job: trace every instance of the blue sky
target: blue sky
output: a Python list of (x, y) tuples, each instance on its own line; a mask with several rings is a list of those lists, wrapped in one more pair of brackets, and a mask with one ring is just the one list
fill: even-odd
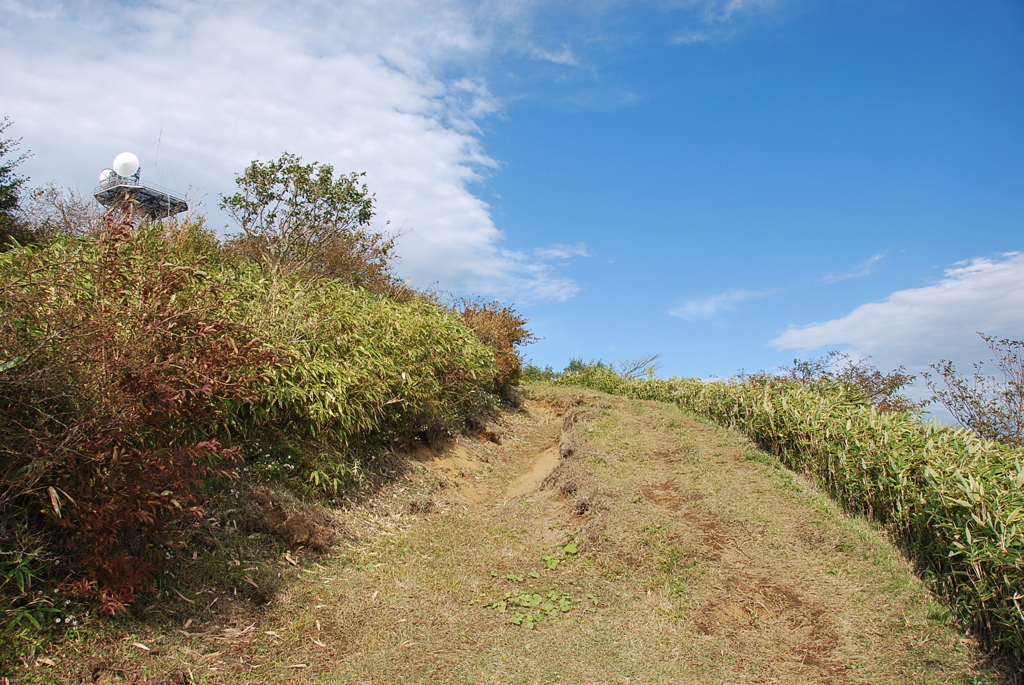
[(0, 0), (0, 109), (35, 155), (24, 167), (34, 183), (53, 182), (87, 191), (116, 153), (130, 149), (142, 157), (144, 177), (202, 198), (214, 226), (228, 223), (215, 204), (249, 160), (291, 152), (347, 170), (366, 171), (383, 220), (402, 231), (400, 271), (417, 285), (478, 293), (516, 304), (543, 339), (526, 350), (535, 363), (561, 368), (571, 357), (617, 360), (660, 351), (664, 374), (706, 377), (773, 367), (829, 349), (846, 349), (887, 369), (902, 364), (915, 372), (944, 357), (968, 364), (986, 352), (975, 331), (1024, 339), (1024, 191), (1024, 3), (1007, 1), (715, 0), (587, 2), (416, 0), (71, 2)]

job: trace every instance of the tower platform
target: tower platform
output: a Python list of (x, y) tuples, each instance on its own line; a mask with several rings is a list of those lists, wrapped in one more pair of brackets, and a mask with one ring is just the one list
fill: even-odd
[(151, 219), (163, 219), (188, 210), (188, 205), (186, 201), (159, 187), (143, 184), (133, 177), (123, 177), (112, 173), (110, 179), (100, 184), (94, 192), (95, 199), (108, 208), (129, 204), (134, 207), (133, 212), (140, 216)]

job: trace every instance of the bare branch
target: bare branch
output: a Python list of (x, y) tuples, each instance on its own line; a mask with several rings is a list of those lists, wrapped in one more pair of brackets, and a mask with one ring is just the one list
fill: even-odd
[(656, 361), (661, 358), (661, 353), (650, 353), (631, 359), (621, 359), (615, 363), (614, 368), (623, 378), (630, 379), (642, 376), (653, 377), (656, 372), (662, 365)]

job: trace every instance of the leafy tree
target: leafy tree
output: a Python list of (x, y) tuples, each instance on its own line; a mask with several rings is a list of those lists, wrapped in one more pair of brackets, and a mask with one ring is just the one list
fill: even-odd
[(296, 272), (315, 277), (333, 278), (370, 287), (384, 287), (394, 284), (390, 269), (395, 238), (368, 229), (374, 214), (374, 197), (359, 180), (364, 174), (335, 175), (333, 166), (319, 163), (301, 164), (301, 157), (284, 152), (279, 159), (267, 162), (253, 161), (236, 180), (240, 192), (221, 199), (220, 205), (238, 224), (242, 232), (232, 236), (229, 244), (235, 251), (265, 264), (275, 280)]
[(975, 363), (973, 377), (968, 378), (957, 372), (953, 362), (945, 359), (931, 366), (939, 377), (927, 373), (923, 374), (933, 397), (945, 406), (960, 423), (983, 438), (1024, 447), (1024, 341), (1001, 339), (979, 333), (992, 352), (996, 366), (1003, 380), (984, 373), (984, 362)]
[(29, 152), (14, 156), (20, 145), (21, 140), (3, 137), (3, 135), (12, 123), (6, 116), (0, 124), (0, 251), (8, 249), (12, 239), (21, 244), (34, 241), (34, 236), (19, 220), (17, 216), (21, 188), (27, 179), (15, 173), (16, 168), (29, 157)]

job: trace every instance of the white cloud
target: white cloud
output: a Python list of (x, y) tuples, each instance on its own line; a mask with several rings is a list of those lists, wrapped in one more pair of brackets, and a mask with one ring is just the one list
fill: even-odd
[(772, 10), (782, 4), (782, 0), (705, 0), (705, 15), (718, 21), (727, 21), (742, 12), (764, 12)]
[(677, 30), (670, 42), (679, 45), (696, 45), (706, 43), (719, 43), (735, 38), (740, 32), (744, 25), (748, 25), (767, 15), (787, 10), (797, 4), (789, 0), (682, 0), (677, 6), (693, 11), (700, 18), (695, 21), (691, 19), (684, 28)]
[(759, 299), (772, 295), (773, 291), (730, 290), (717, 295), (700, 298), (685, 299), (680, 305), (669, 311), (670, 315), (689, 320), (711, 318), (722, 312), (734, 309), (737, 304), (746, 300)]
[(846, 273), (829, 275), (823, 278), (824, 282), (833, 283), (853, 279), (865, 277), (872, 273), (874, 265), (885, 257), (885, 252), (873, 256), (854, 270)]
[(2, 0), (0, 3), (0, 8), (3, 12), (24, 17), (30, 19), (40, 19), (53, 18), (60, 15), (61, 8), (60, 4), (51, 0), (38, 0), (30, 4), (17, 0)]
[(10, 13), (0, 21), (0, 92), (4, 92), (4, 107), (34, 158), (22, 168), (37, 184), (52, 180), (89, 191), (98, 173), (119, 152), (130, 148), (142, 158), (144, 179), (183, 191), (191, 184), (204, 196), (212, 220), (220, 227), (228, 220), (215, 208), (219, 195), (233, 192), (233, 179), (253, 158), (270, 159), (285, 151), (334, 165), (340, 171), (367, 171), (366, 182), (378, 197), (379, 220), (399, 230), (399, 272), (418, 283), (497, 294), (563, 299), (576, 291), (573, 281), (556, 275), (543, 259), (503, 249), (504, 234), (494, 225), (489, 207), (469, 187), (499, 168), (482, 147), (479, 121), (501, 110), (483, 79), (464, 72), (448, 80), (439, 76), (494, 49), (492, 35), (502, 23), (513, 25), (526, 10), (502, 5), (502, 19), (482, 21), (481, 7), (454, 1), (423, 3), (410, 0), (282, 3), (266, 0), (248, 2), (159, 0), (145, 4), (125, 3), (47, 5), (46, 11), (28, 12), (26, 4), (3, 0)]
[(902, 365), (916, 373), (943, 357), (964, 364), (988, 358), (987, 349), (976, 333), (981, 332), (999, 337), (1024, 339), (1024, 254), (1014, 251), (991, 258), (976, 258), (955, 264), (945, 271), (943, 278), (933, 285), (894, 292), (885, 301), (861, 305), (842, 318), (787, 330), (769, 343), (780, 349), (795, 349), (805, 352), (829, 346), (846, 346), (855, 357), (872, 357), (872, 363), (885, 370)]
[[(474, 193), (474, 185), (500, 168), (483, 147), (481, 120), (501, 113), (502, 102), (490, 92), (481, 65), (507, 54), (573, 68), (581, 60), (574, 50), (592, 39), (585, 31), (550, 31), (543, 18), (556, 15), (565, 28), (622, 4), (621, 0), (565, 4), (542, 0), (171, 0), (86, 2), (0, 0), (0, 89), (3, 112), (15, 121), (13, 130), (36, 155), (21, 168), (38, 185), (52, 180), (88, 193), (98, 173), (119, 152), (130, 149), (141, 156), (144, 179), (182, 191), (191, 185), (218, 228), (228, 221), (216, 208), (219, 195), (234, 192), (232, 180), (253, 158), (271, 159), (286, 151), (333, 165), (340, 171), (367, 171), (366, 182), (378, 197), (379, 220), (399, 230), (400, 273), (419, 284), (536, 299), (570, 297), (578, 287), (548, 263), (563, 246), (510, 252), (486, 202)], [(709, 3), (685, 2), (675, 17), (699, 23), (706, 12), (716, 26), (760, 1), (715, 0)]]
[(712, 42), (716, 38), (709, 33), (701, 31), (696, 32), (689, 32), (678, 35), (672, 39), (672, 43), (683, 45), (691, 45)]
[(578, 58), (574, 55), (572, 51), (566, 48), (556, 51), (551, 51), (535, 46), (530, 52), (534, 57), (557, 64), (572, 66), (578, 65)]

